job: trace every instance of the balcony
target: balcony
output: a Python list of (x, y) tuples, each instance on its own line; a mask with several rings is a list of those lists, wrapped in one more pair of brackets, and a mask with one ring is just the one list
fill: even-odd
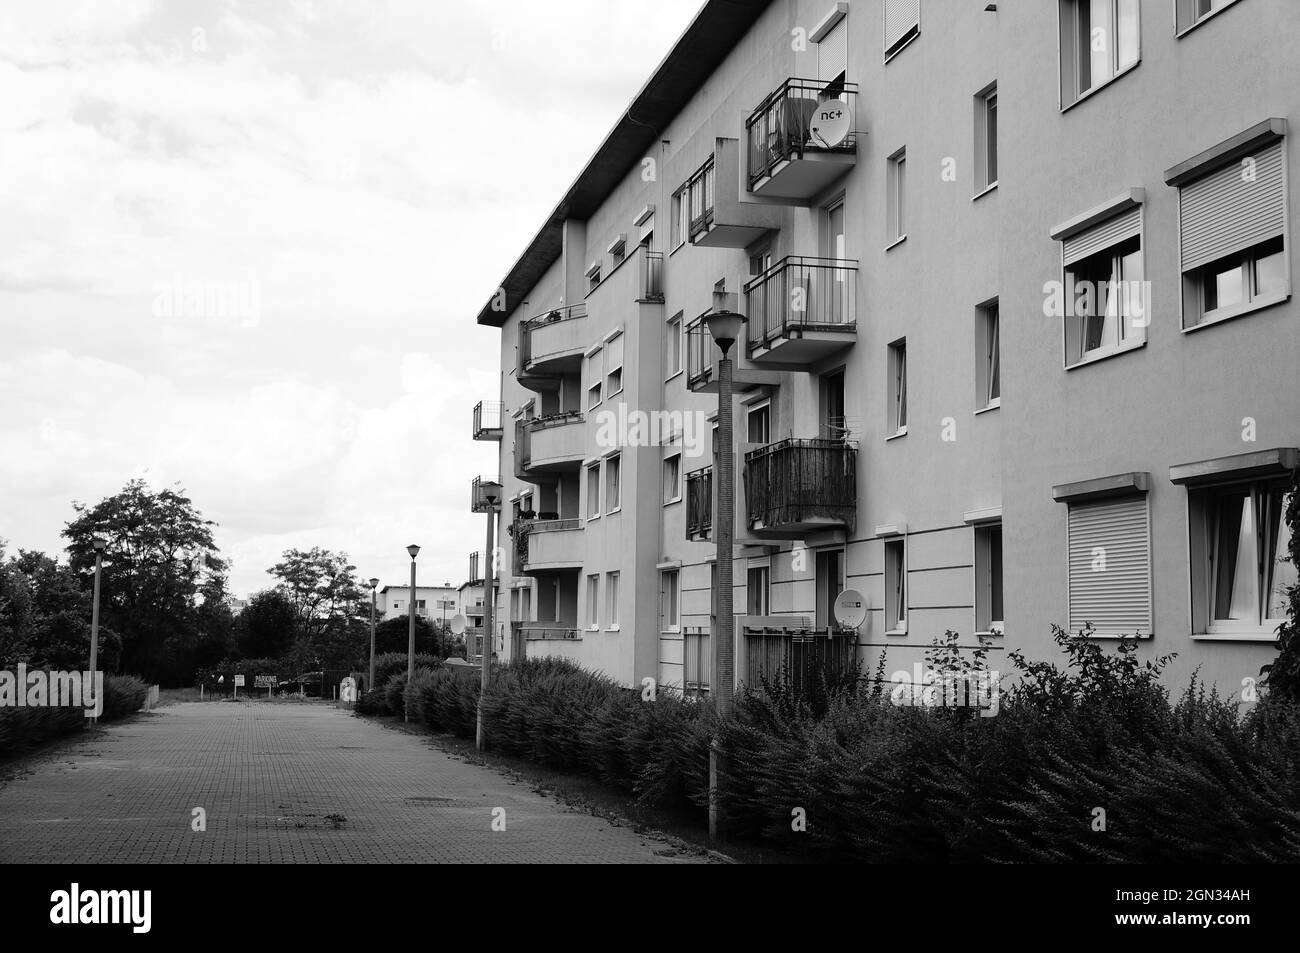
[(524, 419), (516, 422), (516, 472), (521, 478), (578, 470), (583, 459), (585, 440), (584, 416), (581, 411), (572, 410), (544, 416)]
[[(686, 326), (686, 352), (687, 386), (693, 392), (717, 392), (717, 367), (721, 354), (708, 332), (702, 315)], [(745, 392), (761, 386), (780, 386), (781, 370), (757, 367), (745, 355), (739, 344), (730, 351), (733, 362), (733, 384), (736, 392)]]
[(468, 585), (475, 585), (483, 583), (485, 579), (483, 574), (484, 570), (484, 563), (481, 551), (477, 551), (469, 553), (469, 564)]
[(712, 525), (713, 493), (712, 466), (707, 466), (688, 473), (686, 479), (686, 496), (687, 508), (686, 537), (691, 540), (709, 539)]
[(580, 641), (581, 637), (578, 629), (561, 622), (553, 622), (534, 621), (530, 622), (512, 622), (512, 629), (517, 636), (525, 641)]
[(471, 481), (471, 512), (478, 513), (488, 513), (490, 508), (493, 512), (500, 509), (500, 500), (498, 496), (494, 504), (489, 504), (485, 498), (481, 488), (486, 483), (496, 484), (496, 492), (500, 493), (500, 477), (478, 476)]
[(473, 408), (473, 440), (500, 441), (503, 435), (503, 403), (499, 401), (481, 401)]
[(548, 390), (557, 388), (562, 374), (579, 372), (583, 354), (588, 343), (586, 339), (586, 303), (582, 302), (568, 307), (555, 309), (522, 322), (520, 326), (516, 376), (520, 383), (535, 390)]
[(716, 138), (714, 154), (691, 177), (685, 186), (684, 207), (689, 215), (688, 230), (689, 242), (697, 246), (741, 249), (747, 248), (766, 234), (781, 227), (784, 210), (780, 206), (740, 200), (740, 148), (737, 139)]
[(583, 539), (583, 525), (580, 519), (521, 520), (512, 523), (510, 530), (515, 546), (515, 564), (520, 572), (531, 572), (561, 570), (581, 568), (584, 560)]
[(641, 246), (637, 253), (638, 258), (639, 288), (637, 303), (664, 303), (663, 271), (664, 257), (663, 252), (653, 252)]
[(840, 440), (788, 438), (745, 454), (743, 481), (748, 526), (751, 531), (773, 537), (800, 538), (806, 534), (833, 528), (854, 529), (857, 510), (856, 479), (857, 447)]
[(800, 366), (815, 362), (855, 343), (858, 263), (854, 260), (790, 256), (780, 260), (746, 284), (747, 351), (753, 362)]
[(856, 116), (857, 85), (853, 84), (792, 78), (785, 81), (758, 106), (746, 121), (748, 152), (748, 186), (753, 195), (788, 200), (795, 204), (806, 203), (846, 173), (856, 162), (857, 131)]
[(854, 673), (858, 667), (856, 630), (845, 630), (808, 627), (806, 619), (799, 617), (768, 616), (742, 618), (740, 628), (744, 643), (744, 682), (750, 686), (759, 686), (763, 677), (770, 679), (788, 679), (795, 692), (803, 695), (824, 690), (825, 684)]

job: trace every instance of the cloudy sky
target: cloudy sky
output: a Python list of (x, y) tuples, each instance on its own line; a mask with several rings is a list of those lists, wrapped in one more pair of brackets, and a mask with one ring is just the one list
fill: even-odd
[(688, 23), (700, 0), (566, 0), (278, 2), (223, 0), (16, 0), (0, 5), (0, 536), (15, 548), (58, 551), (73, 499), (92, 503), (140, 475), (157, 487), (180, 481), (217, 529), (218, 545), (233, 562), (231, 589), (240, 596), (268, 585), (265, 571), (286, 547), (319, 545), (348, 552), (362, 575), (400, 583), (406, 571), (405, 545), (420, 542), (422, 581), (464, 581), (468, 551), (482, 548), (483, 520), (468, 513), (468, 479), (495, 470), (495, 446), (470, 440), (472, 404), (497, 395), (497, 333), (475, 326), (474, 315), (638, 88)]

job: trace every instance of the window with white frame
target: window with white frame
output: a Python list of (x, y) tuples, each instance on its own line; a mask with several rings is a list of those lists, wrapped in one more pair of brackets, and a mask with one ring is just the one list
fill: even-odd
[(620, 627), (619, 614), (619, 594), (620, 572), (609, 572), (606, 577), (607, 581), (606, 600), (607, 624), (610, 629), (616, 629)]
[(605, 459), (606, 485), (606, 512), (613, 513), (621, 508), (621, 454), (615, 453)]
[(665, 380), (672, 377), (683, 370), (683, 315), (679, 313), (667, 321), (665, 343), (666, 347), (665, 362)]
[(663, 463), (663, 504), (677, 503), (681, 498), (681, 453), (676, 453), (664, 458)]
[(746, 417), (747, 433), (747, 441), (752, 444), (765, 445), (771, 442), (771, 411), (770, 400), (765, 400), (760, 403), (752, 405), (747, 409)]
[(1002, 527), (1000, 522), (974, 527), (974, 551), (976, 631), (982, 634), (1003, 634), (1004, 624), (1002, 550)]
[(1234, 4), (1238, 0), (1176, 0), (1176, 18), (1177, 32), (1181, 34), (1202, 22), (1217, 12)]
[(905, 538), (887, 538), (884, 543), (885, 593), (884, 592), (885, 626), (886, 632), (890, 634), (901, 634), (907, 632), (907, 582)]
[(611, 397), (623, 390), (624, 336), (621, 332), (605, 344), (604, 350), (605, 358), (604, 362), (605, 370), (606, 397)]
[(884, 0), (884, 48), (886, 62), (919, 35), (921, 1), (917, 0)]
[(1099, 88), (1138, 62), (1140, 54), (1139, 0), (1059, 0), (1061, 107), (1067, 107), (1089, 92)]
[(679, 602), (680, 594), (679, 571), (675, 569), (661, 570), (660, 577), (660, 627), (662, 632), (677, 632), (680, 627), (680, 609)]
[(900, 339), (888, 346), (888, 366), (887, 379), (889, 384), (887, 428), (890, 436), (907, 433), (907, 356), (906, 339)]
[(1232, 147), (1232, 141), (1211, 151), (1211, 159), (1166, 171), (1166, 183), (1179, 188), (1180, 268), (1182, 275), (1183, 327), (1189, 328), (1244, 314), (1286, 299), (1290, 292), (1290, 269), (1285, 247), (1287, 208), (1284, 141), (1280, 134), (1282, 120), (1270, 120), (1246, 132), (1246, 142)]
[(998, 132), (997, 87), (993, 84), (975, 96), (975, 187), (977, 196), (998, 184)]
[(1000, 327), (998, 303), (996, 299), (977, 308), (976, 347), (976, 410), (1000, 407)]
[(687, 188), (683, 186), (674, 193), (671, 200), (671, 240), (672, 248), (676, 249), (687, 242), (689, 231), (689, 203)]
[(751, 565), (747, 568), (746, 587), (746, 602), (747, 614), (755, 616), (764, 616), (770, 614), (770, 567), (766, 565)]
[(903, 147), (887, 159), (886, 191), (887, 243), (892, 244), (906, 237), (905, 208), (906, 162), (906, 151)]
[(1297, 583), (1297, 569), (1289, 559), (1290, 530), (1285, 520), (1288, 497), (1288, 480), (1275, 478), (1188, 489), (1192, 572), (1193, 630), (1196, 634), (1272, 638), (1278, 625), (1286, 620), (1287, 589)]
[(705, 697), (710, 690), (712, 665), (710, 638), (706, 632), (689, 632), (684, 635), (683, 680), (683, 693), (685, 697), (692, 698)]
[(587, 594), (587, 624), (589, 629), (596, 630), (599, 626), (599, 586), (600, 578), (598, 574), (588, 574), (586, 578)]
[(1151, 563), (1149, 505), (1144, 493), (1068, 504), (1067, 530), (1068, 610), (1070, 633), (1077, 633), (1091, 623), (1094, 635), (1110, 637), (1150, 636), (1152, 629)]
[(600, 466), (598, 462), (588, 465), (587, 473), (588, 519), (596, 519), (601, 516), (600, 495)]
[(1061, 305), (1064, 316), (1065, 365), (1069, 366), (1145, 344), (1150, 304), (1145, 280), (1142, 241), (1142, 205), (1126, 203), (1121, 211), (1092, 225), (1078, 229), (1067, 226), (1052, 231), (1061, 241), (1064, 276)]
[(591, 410), (600, 404), (602, 400), (602, 350), (597, 350), (587, 356), (586, 364), (588, 385), (587, 394), (587, 409)]

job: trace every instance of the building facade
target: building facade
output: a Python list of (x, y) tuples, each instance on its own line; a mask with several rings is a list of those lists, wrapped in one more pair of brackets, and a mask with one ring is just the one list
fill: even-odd
[[(1010, 649), (1052, 658), (1051, 624), (1103, 638), (1139, 635), (1144, 656), (1177, 654), (1167, 677), (1184, 684), (1194, 670), (1232, 694), (1271, 658), (1282, 588), (1293, 581), (1281, 511), (1300, 447), (1300, 316), (1291, 298), (1294, 155), (1287, 120), (1300, 114), (1300, 62), (1288, 48), (1300, 27), (1300, 5), (1284, 0), (1050, 0), (993, 4), (903, 0), (708, 2), (629, 107), (476, 319), (501, 333), (501, 392), (474, 409), (475, 437), (500, 441), (501, 502), (494, 648), (508, 658), (563, 655), (633, 686), (649, 677), (691, 693), (711, 687), (718, 354), (700, 319), (716, 307), (747, 315), (734, 355), (736, 677), (744, 682), (783, 663), (829, 659), (908, 670), (949, 629), (968, 647), (987, 639), (995, 669)], [(834, 599), (847, 587), (863, 594), (867, 620), (846, 633), (835, 626)]]
[[(459, 602), (459, 588), (450, 585), (428, 587), (416, 585), (416, 614), (431, 621), (442, 622), (444, 615), (448, 623), (456, 613)], [(378, 614), (381, 621), (408, 616), (411, 598), (410, 585), (386, 586), (380, 588), (377, 601)]]

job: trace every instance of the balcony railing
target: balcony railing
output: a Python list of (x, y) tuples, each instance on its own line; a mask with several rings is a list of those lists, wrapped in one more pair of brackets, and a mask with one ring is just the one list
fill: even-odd
[(521, 322), (518, 355), (518, 373), (519, 377), (530, 376), (537, 371), (530, 371), (530, 365), (553, 357), (565, 355), (575, 347), (581, 348), (580, 337), (577, 333), (567, 334), (551, 333), (557, 330), (568, 330), (573, 327), (564, 323), (586, 317), (586, 305), (584, 301), (567, 307), (553, 309)]
[(503, 432), (503, 401), (481, 401), (473, 408), (473, 440), (501, 440)]
[(854, 527), (857, 508), (856, 481), (856, 447), (841, 440), (789, 438), (745, 454), (744, 491), (749, 525), (752, 530), (806, 529), (830, 523)]
[(711, 155), (707, 161), (688, 179), (685, 189), (686, 206), (689, 213), (689, 239), (693, 242), (700, 233), (705, 232), (711, 227), (714, 217), (714, 204), (716, 173), (715, 157)]
[(515, 474), (517, 478), (524, 479), (531, 459), (531, 430), (526, 419), (516, 419), (515, 424), (515, 436), (513, 452), (515, 467)]
[(529, 538), (531, 534), (569, 531), (582, 529), (582, 520), (574, 518), (567, 519), (517, 519), (510, 526), (509, 534), (513, 537), (515, 554), (515, 566), (521, 570), (527, 567), (529, 560)]
[(536, 461), (538, 468), (545, 469), (581, 462), (584, 449), (582, 430), (560, 433), (557, 428), (583, 424), (585, 417), (581, 411), (569, 410), (516, 421), (515, 448), (516, 475), (523, 479)]
[(664, 261), (664, 256), (662, 252), (653, 252), (643, 248), (640, 252), (640, 264), (639, 301), (643, 302), (660, 303), (664, 301), (663, 271)]
[(714, 361), (721, 356), (701, 317), (688, 324), (685, 333), (686, 339), (688, 387), (692, 389), (710, 382), (713, 375)]
[(827, 683), (843, 678), (855, 672), (858, 667), (856, 630), (845, 630), (803, 627), (796, 624), (790, 627), (744, 627), (745, 651), (745, 678), (747, 686), (758, 687), (763, 678), (772, 681), (785, 681), (801, 695), (824, 692)]
[(482, 553), (479, 551), (469, 553), (469, 567), (468, 584), (473, 585), (484, 582)]
[(572, 641), (580, 639), (579, 630), (563, 623), (549, 622), (512, 622), (512, 629), (527, 641)]
[(686, 479), (687, 501), (687, 515), (686, 536), (691, 539), (708, 538), (712, 525), (713, 491), (712, 466), (707, 466), (688, 473)]
[[(476, 476), (471, 480), (471, 511), (477, 513), (485, 513), (489, 511), (489, 506), (483, 499), (479, 487), (486, 482), (491, 482), (500, 485), (501, 481), (499, 477)], [(499, 509), (501, 500), (497, 499), (494, 508)]]
[(852, 332), (856, 330), (856, 288), (858, 264), (855, 260), (790, 256), (780, 260), (746, 284), (747, 341), (750, 356), (785, 339), (804, 336), (806, 332)]
[(856, 153), (857, 135), (855, 118), (857, 85), (838, 82), (828, 86), (824, 81), (792, 78), (785, 81), (758, 106), (746, 121), (748, 149), (748, 177), (751, 190), (762, 180), (774, 174), (783, 163), (821, 154), (852, 154)]

